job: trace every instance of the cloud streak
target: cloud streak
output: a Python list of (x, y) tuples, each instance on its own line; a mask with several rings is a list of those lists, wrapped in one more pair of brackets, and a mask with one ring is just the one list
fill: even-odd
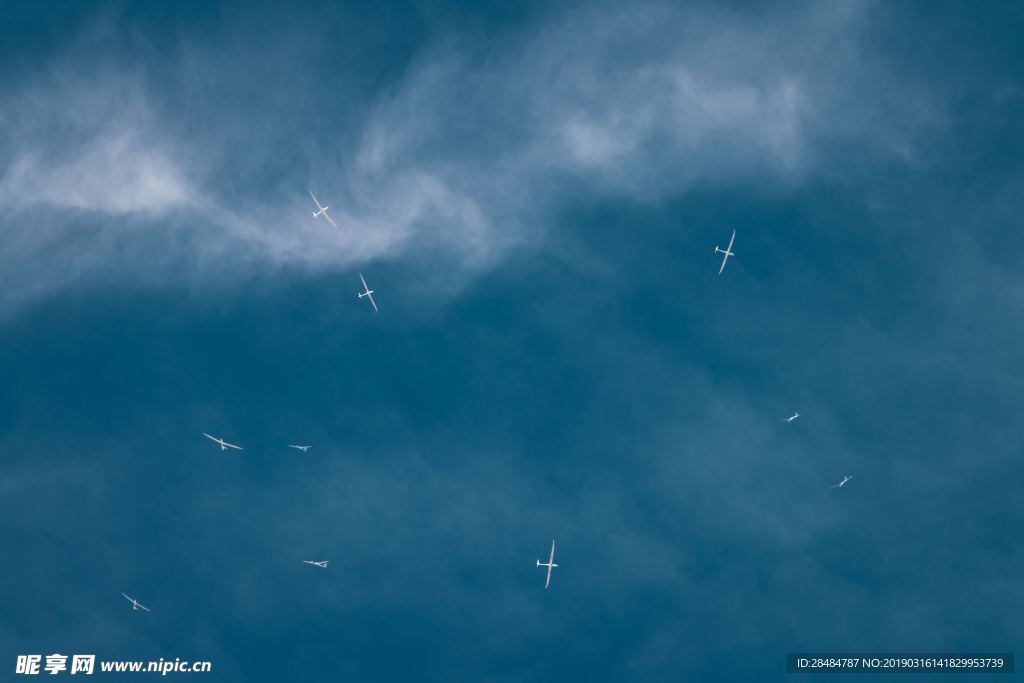
[[(439, 41), (425, 45), (397, 83), (381, 85), (371, 98), (353, 107), (349, 99), (325, 96), (261, 110), (247, 102), (205, 104), (196, 72), (220, 84), (254, 77), (217, 53), (184, 47), (169, 68), (177, 77), (161, 80), (145, 70), (81, 64), (80, 54), (70, 52), (47, 74), (34, 74), (0, 106), (0, 115), (12, 131), (2, 143), (10, 162), (0, 177), (0, 228), (15, 247), (4, 257), (4, 310), (58, 288), (74, 278), (94, 276), (176, 282), (208, 279), (211, 265), (230, 255), (237, 272), (285, 265), (314, 270), (346, 268), (371, 260), (445, 258), (456, 282), (495, 262), (512, 246), (538, 243), (551, 228), (552, 215), (567, 198), (611, 196), (646, 202), (679, 194), (697, 183), (797, 183), (821, 163), (819, 140), (832, 135), (872, 143), (877, 139), (875, 104), (863, 104), (843, 118), (865, 123), (855, 130), (832, 125), (841, 108), (850, 109), (830, 85), (865, 70), (855, 41), (867, 10), (857, 2), (836, 6), (803, 5), (772, 22), (742, 22), (724, 12), (653, 5), (626, 10), (605, 7), (562, 14), (480, 58), (474, 51)], [(294, 130), (291, 121), (325, 119), (318, 106), (353, 124), (355, 133), (315, 124), (275, 155), (257, 147), (285, 142), (266, 130)], [(340, 232), (313, 220), (306, 189), (313, 189), (330, 205)], [(182, 115), (208, 124), (189, 131), (175, 120)], [(234, 176), (251, 171), (273, 179), (246, 183)], [(882, 148), (907, 152), (906, 140)], [(284, 86), (272, 74), (264, 88)], [(898, 98), (881, 109), (903, 110)]]

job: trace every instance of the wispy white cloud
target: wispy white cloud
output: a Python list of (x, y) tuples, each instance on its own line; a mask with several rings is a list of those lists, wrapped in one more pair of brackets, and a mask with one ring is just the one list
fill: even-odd
[[(166, 103), (178, 99), (204, 111), (188, 74), (221, 69), (216, 55), (183, 51), (180, 99), (162, 92), (160, 106), (151, 97), (160, 87), (145, 71), (79, 67), (77, 53), (8, 95), (0, 110), (9, 134), (4, 143), (10, 163), (0, 176), (0, 227), (13, 245), (0, 264), (8, 275), (3, 297), (8, 304), (49, 291), (76, 274), (98, 272), (180, 280), (201, 278), (221, 255), (232, 254), (237, 263), (342, 269), (371, 259), (395, 259), (445, 251), (457, 265), (456, 279), (499, 258), (507, 247), (540, 238), (560, 197), (558, 179), (568, 179), (578, 191), (650, 200), (682, 192), (695, 183), (761, 180), (784, 184), (798, 182), (818, 163), (816, 141), (829, 133), (873, 142), (876, 129), (870, 103), (848, 114), (834, 129), (833, 118), (846, 104), (831, 85), (865, 69), (854, 43), (866, 9), (860, 3), (790, 8), (775, 22), (756, 22), (721, 12), (650, 5), (626, 10), (602, 8), (564, 14), (482, 60), (451, 47), (429, 47), (393, 88), (383, 90), (358, 116), (359, 132), (333, 144), (329, 131), (311, 130), (295, 142), (309, 175), (295, 172), (264, 192), (225, 193), (225, 180), (250, 168), (234, 166), (230, 139), (268, 145), (265, 131), (279, 121), (308, 115), (316, 100), (295, 104), (296, 109), (208, 111), (210, 124), (192, 132), (176, 124)], [(329, 204), (340, 231), (312, 219), (307, 185)], [(136, 256), (157, 249), (181, 252), (138, 262)], [(257, 78), (253, 73), (221, 73), (223, 81)], [(906, 140), (890, 145), (906, 155)], [(86, 229), (92, 239), (72, 240)], [(850, 131), (851, 120), (865, 124)]]
[(138, 213), (146, 215), (158, 214), (187, 205), (190, 199), (188, 186), (172, 162), (158, 151), (145, 149), (134, 133), (123, 131), (105, 131), (99, 136), (65, 158), (49, 161), (30, 151), (17, 158), (8, 171), (4, 184), (4, 192), (26, 204), (42, 204), (63, 208), (121, 214)]
[(46, 207), (117, 215), (134, 214), (152, 217), (193, 204), (195, 197), (170, 139), (160, 133), (161, 123), (148, 106), (139, 77), (126, 74), (83, 75), (81, 80), (74, 78), (74, 67), (68, 66), (56, 73), (44, 75), (12, 94), (0, 108), (6, 131), (7, 156), (11, 160), (0, 176), (0, 206), (9, 211)]

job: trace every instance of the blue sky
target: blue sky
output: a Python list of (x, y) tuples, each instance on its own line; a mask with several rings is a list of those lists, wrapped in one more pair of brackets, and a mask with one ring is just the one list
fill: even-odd
[[(214, 663), (204, 680), (782, 681), (787, 651), (1015, 650), (1022, 632), (1021, 529), (1022, 257), (1024, 12), (1018, 7), (939, 3), (686, 3), (459, 4), (446, 2), (302, 4), (15, 3), (0, 24), (0, 232), (0, 548), (0, 642), (6, 667), (21, 653), (95, 653), (100, 659), (206, 659)], [(559, 566), (547, 591), (535, 562), (556, 538)], [(312, 219), (308, 189), (330, 206), (340, 231)], [(721, 277), (714, 248), (735, 230), (735, 255)], [(361, 271), (376, 291), (379, 315), (355, 298)], [(221, 454), (202, 431), (246, 447)], [(154, 612), (133, 614), (119, 593), (134, 595)], [(302, 559), (330, 559), (327, 572), (300, 564)], [(305, 456), (284, 446), (313, 443)]]

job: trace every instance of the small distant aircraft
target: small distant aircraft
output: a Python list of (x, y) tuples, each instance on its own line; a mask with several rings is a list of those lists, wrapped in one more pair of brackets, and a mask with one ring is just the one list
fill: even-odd
[(537, 559), (537, 567), (547, 567), (547, 576), (545, 585), (545, 589), (547, 589), (549, 585), (553, 568), (560, 566), (554, 563), (553, 562), (555, 547), (555, 542), (553, 539), (549, 561), (548, 563), (540, 563), (539, 559)]
[(365, 296), (370, 298), (369, 299), (374, 308), (375, 312), (379, 312), (374, 300), (372, 296), (374, 290), (369, 290), (365, 279), (360, 272), (360, 277), (364, 288), (364, 292), (357, 294), (360, 299)]
[(289, 445), (290, 448), (292, 448), (300, 450), (304, 452), (306, 452), (313, 446), (307, 445)]
[(142, 605), (136, 600), (130, 597), (123, 593), (121, 594), (132, 603), (133, 607), (133, 611), (140, 609), (142, 609), (148, 612), (152, 612), (150, 609)]
[(303, 563), (305, 563), (316, 566), (322, 568), (327, 568), (328, 562), (330, 561), (314, 561), (304, 560)]
[(783, 418), (782, 421), (789, 423), (797, 419), (800, 415), (797, 411), (793, 415), (787, 418)]
[(227, 442), (222, 439), (203, 433), (205, 437), (219, 444), (222, 451), (230, 448), (239, 450), (243, 450), (243, 448), (239, 446), (231, 444)]
[(720, 269), (719, 273), (720, 275), (723, 271), (727, 261), (730, 256), (735, 255), (731, 250), (735, 237), (736, 232), (737, 231), (733, 230), (729, 245), (726, 250), (722, 250), (716, 245), (715, 252), (724, 254), (723, 260)]
[(322, 215), (337, 231), (338, 227), (331, 218), (327, 212), (329, 207), (321, 205), (311, 190), (310, 194), (317, 207), (318, 211), (313, 214), (313, 217), (316, 218)]
[(845, 475), (841, 481), (834, 485), (829, 488), (843, 487), (851, 478), (852, 480), (852, 475)]

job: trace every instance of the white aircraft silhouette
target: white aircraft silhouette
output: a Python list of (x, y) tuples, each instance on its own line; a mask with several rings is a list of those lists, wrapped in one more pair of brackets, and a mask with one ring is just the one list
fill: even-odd
[(222, 451), (230, 448), (240, 450), (244, 449), (241, 447), (227, 442), (222, 439), (203, 433), (205, 437), (219, 444)]
[(328, 562), (330, 561), (314, 561), (304, 560), (303, 563), (310, 564), (322, 568), (327, 568)]
[(133, 604), (133, 611), (140, 609), (142, 609), (148, 612), (151, 612), (151, 610), (142, 605), (136, 600), (130, 597), (123, 593), (121, 594)]
[(789, 423), (793, 421), (799, 417), (801, 415), (797, 412), (796, 411), (793, 415), (787, 418), (783, 418), (782, 421)]
[(364, 292), (357, 294), (360, 299), (365, 296), (369, 297), (369, 299), (374, 308), (375, 312), (379, 312), (374, 300), (372, 296), (374, 290), (369, 290), (365, 279), (360, 272), (360, 277), (362, 281), (364, 288)]
[(735, 254), (731, 250), (735, 237), (736, 232), (737, 231), (733, 230), (729, 245), (726, 250), (722, 250), (716, 245), (715, 253), (724, 253), (723, 261), (720, 268), (719, 275), (723, 272), (724, 268), (729, 257)]
[(552, 544), (550, 557), (548, 563), (540, 563), (539, 559), (537, 559), (537, 567), (547, 567), (547, 576), (545, 585), (545, 589), (547, 589), (549, 585), (553, 568), (560, 566), (554, 563), (553, 562), (555, 547), (555, 542), (553, 539)]
[(316, 218), (322, 215), (337, 231), (338, 227), (331, 218), (327, 212), (329, 207), (321, 205), (311, 190), (310, 194), (317, 207), (318, 211), (313, 214), (313, 217)]
[(829, 488), (843, 487), (845, 483), (852, 479), (852, 475), (845, 475), (841, 481), (834, 485)]
[(289, 445), (289, 447), (307, 452), (311, 447), (310, 445)]

